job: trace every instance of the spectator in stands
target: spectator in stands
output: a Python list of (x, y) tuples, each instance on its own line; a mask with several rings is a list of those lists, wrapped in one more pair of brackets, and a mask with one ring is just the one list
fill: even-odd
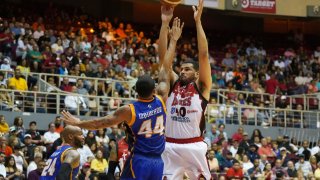
[(68, 69), (67, 68), (67, 62), (65, 61), (61, 61), (61, 64), (59, 68), (58, 69), (58, 74), (63, 75), (68, 75), (69, 73)]
[(11, 132), (11, 127), (13, 131), (14, 130), (15, 137), (16, 136), (21, 140), (19, 141), (23, 141), (25, 133), (26, 133), (26, 130), (25, 130), (22, 117), (18, 116), (14, 118), (14, 122), (12, 127), (11, 126), (10, 129)]
[(209, 122), (210, 123), (214, 123), (223, 122), (223, 119), (219, 120), (219, 117), (222, 116), (220, 112), (219, 111), (219, 106), (218, 106), (215, 98), (211, 98), (210, 100), (210, 104), (207, 108), (207, 112), (209, 115), (208, 123)]
[(41, 62), (42, 64), (43, 57), (39, 50), (38, 46), (35, 44), (32, 45), (32, 50), (28, 51), (27, 55), (29, 59), (31, 64), (32, 64), (32, 70), (35, 72), (40, 72)]
[(253, 162), (254, 162), (255, 159), (259, 159), (260, 157), (258, 153), (257, 154), (258, 147), (254, 144), (250, 144), (249, 149), (248, 153), (247, 151), (247, 155), (252, 163)]
[(51, 147), (55, 140), (56, 141), (60, 136), (60, 134), (54, 131), (56, 131), (55, 125), (52, 121), (50, 124), (49, 122), (48, 128), (49, 130), (48, 131), (44, 133), (44, 142), (45, 144), (50, 146)]
[(249, 169), (248, 169), (247, 173), (249, 177), (253, 180), (255, 180), (260, 177), (262, 176), (263, 172), (259, 167), (259, 163), (260, 164), (258, 157), (257, 159), (254, 159), (253, 163), (253, 167)]
[(211, 143), (215, 142), (214, 141), (218, 136), (217, 128), (215, 124), (211, 124), (211, 130), (206, 133), (207, 136)]
[(98, 147), (101, 148), (105, 149), (108, 148), (109, 138), (106, 133), (106, 129), (101, 129), (97, 131), (96, 135), (95, 139), (96, 137), (96, 142), (98, 143)]
[(314, 173), (317, 168), (317, 158), (316, 157), (312, 155), (313, 156), (310, 156), (309, 162), (312, 168), (312, 172)]
[(116, 92), (114, 92), (112, 97), (114, 97), (110, 99), (108, 104), (109, 106), (109, 112), (111, 113), (117, 109), (117, 108), (121, 106), (122, 102), (121, 98), (120, 100), (119, 98), (119, 94), (116, 90)]
[(15, 76), (9, 79), (8, 84), (9, 88), (11, 89), (23, 91), (27, 91), (28, 89), (27, 83), (25, 79), (21, 76), (21, 71), (18, 69), (16, 69), (15, 72)]
[(6, 178), (11, 179), (21, 180), (25, 178), (24, 177), (23, 171), (21, 171), (17, 168), (15, 160), (13, 156), (8, 156), (10, 157), (7, 157), (5, 162), (6, 172), (6, 176), (7, 174)]
[(6, 156), (6, 157), (11, 156), (11, 155), (13, 152), (12, 148), (9, 146), (8, 147), (7, 140), (5, 137), (0, 137), (0, 152), (4, 153)]
[[(84, 86), (84, 84), (83, 79), (78, 79), (76, 84), (77, 88), (77, 93), (83, 95), (88, 95), (88, 91)], [(85, 97), (84, 99), (87, 101), (89, 99)]]
[(60, 89), (67, 92), (72, 92), (72, 85), (70, 85), (69, 80), (69, 78), (67, 77), (63, 77), (63, 80), (61, 84)]
[(78, 177), (79, 179), (80, 180), (86, 180), (90, 179), (90, 180), (95, 178), (96, 177), (92, 172), (90, 167), (90, 163), (85, 163), (82, 167), (81, 171)]
[(30, 69), (28, 61), (25, 59), (22, 60), (20, 65), (18, 65), (16, 69), (19, 69), (22, 74), (29, 74), (30, 73)]
[(93, 74), (97, 74), (98, 72), (98, 67), (100, 67), (101, 66), (102, 68), (102, 64), (97, 61), (97, 57), (95, 56), (93, 56), (92, 59), (92, 61), (89, 65), (91, 70)]
[(110, 138), (109, 146), (110, 152), (109, 163), (108, 174), (114, 175), (117, 167), (119, 166), (118, 155), (118, 150), (117, 146), (116, 141), (117, 140), (113, 139)]
[(208, 151), (208, 160), (209, 168), (210, 172), (218, 172), (219, 170), (219, 163), (216, 157), (215, 158), (215, 154), (214, 149), (213, 151), (212, 149)]
[(13, 69), (11, 67), (10, 62), (10, 58), (9, 57), (5, 57), (3, 60), (3, 64), (1, 64), (0, 69), (2, 70), (9, 71), (13, 71)]
[(260, 129), (254, 129), (251, 136), (250, 141), (253, 142), (254, 142), (254, 138), (257, 137), (260, 139), (264, 138), (263, 137), (261, 132)]
[(82, 52), (86, 53), (90, 53), (92, 47), (90, 42), (88, 42), (88, 38), (87, 37), (83, 37), (82, 40), (81, 44), (81, 48)]
[(257, 110), (253, 108), (253, 104), (251, 101), (248, 105), (249, 108), (246, 108), (243, 112), (243, 117), (242, 122), (243, 120), (245, 124), (250, 125), (255, 125), (255, 121), (257, 114)]
[(42, 160), (40, 160), (37, 164), (37, 169), (34, 170), (30, 172), (28, 176), (28, 180), (31, 180), (40, 179), (41, 175), (41, 174), (43, 170), (46, 165), (46, 161)]
[(237, 140), (235, 141), (241, 142), (243, 139), (243, 135), (244, 131), (243, 127), (239, 127), (237, 131), (238, 132), (235, 132), (232, 136), (232, 140)]
[(52, 55), (50, 46), (46, 46), (44, 51), (42, 53), (43, 58), (44, 62), (42, 64), (42, 71), (46, 73), (55, 73), (57, 68), (59, 65), (58, 61), (57, 60), (57, 54), (53, 54)]
[(53, 54), (57, 54), (57, 57), (60, 58), (60, 56), (64, 51), (62, 44), (62, 42), (60, 38), (57, 38), (56, 42), (55, 43), (51, 45), (51, 50)]
[(258, 149), (258, 153), (260, 156), (265, 155), (269, 158), (276, 157), (276, 155), (270, 146), (268, 146), (267, 141), (266, 137), (265, 139), (264, 137), (261, 141), (261, 145), (263, 145)]
[(239, 162), (238, 161), (234, 161), (236, 162), (233, 162), (233, 166), (227, 170), (226, 175), (227, 179), (242, 179), (243, 177), (243, 171), (241, 167)]
[(4, 153), (2, 152), (0, 152), (0, 175), (3, 175), (1, 176), (6, 177), (6, 167), (4, 165), (5, 159), (6, 157)]
[[(311, 155), (315, 155), (319, 153), (320, 153), (320, 141), (319, 139), (317, 143), (311, 150)], [(1, 119), (0, 122), (1, 124)]]
[(12, 100), (12, 98), (8, 91), (1, 91), (3, 89), (7, 89), (5, 84), (0, 84), (0, 105), (1, 110), (8, 111), (19, 111), (19, 109), (14, 104)]
[[(100, 108), (101, 111), (102, 109), (101, 105), (100, 107), (99, 107), (98, 98), (94, 97), (89, 97), (88, 100), (88, 105), (91, 117), (92, 116), (97, 116), (98, 114), (98, 108)], [(97, 94), (96, 90), (92, 89), (90, 90), (89, 91), (89, 95), (93, 96), (97, 96)]]
[(96, 154), (95, 159), (92, 160), (91, 165), (91, 169), (99, 174), (99, 179), (102, 179), (106, 177), (106, 171), (108, 167), (108, 162), (103, 156), (103, 152), (101, 150), (97, 150)]
[[(74, 114), (79, 110), (80, 114), (84, 114), (88, 112), (89, 111), (88, 108), (87, 104), (85, 102), (84, 98), (82, 96), (72, 95), (67, 95), (65, 98), (64, 102), (66, 107), (68, 110), (70, 112)], [(72, 93), (76, 94), (78, 89), (76, 86), (72, 86)]]
[(246, 176), (250, 175), (248, 173), (248, 170), (254, 167), (253, 163), (249, 160), (248, 156), (244, 154), (242, 157), (242, 161), (241, 165), (244, 175)]
[(284, 174), (285, 177), (288, 177), (287, 170), (287, 169), (282, 166), (282, 161), (279, 159), (278, 158), (275, 162), (275, 165), (272, 169), (273, 174), (275, 174), (280, 171)]
[(276, 91), (279, 85), (279, 83), (277, 79), (275, 78), (275, 74), (273, 74), (275, 73), (271, 74), (270, 79), (265, 82), (266, 89), (266, 93), (272, 94), (276, 94)]
[(36, 146), (36, 145), (32, 143), (32, 138), (30, 134), (26, 134), (24, 137), (24, 142), (26, 150), (26, 158), (28, 161), (32, 161), (34, 158), (34, 150)]
[(270, 123), (272, 119), (271, 114), (271, 110), (267, 109), (263, 109), (266, 108), (265, 105), (265, 104), (269, 105), (270, 101), (266, 101), (264, 102), (260, 102), (259, 108), (262, 108), (257, 110), (257, 120), (258, 125), (268, 126)]
[(30, 161), (29, 166), (28, 164), (26, 175), (28, 179), (29, 177), (29, 173), (32, 171), (37, 169), (37, 165), (38, 165), (41, 160), (42, 162), (43, 156), (41, 153), (36, 153), (35, 152), (33, 161)]
[(294, 166), (293, 161), (288, 161), (287, 166), (288, 166), (287, 171), (287, 173), (289, 178), (293, 178), (298, 177), (297, 171)]
[(281, 147), (280, 149), (280, 153), (277, 157), (278, 160), (281, 160), (281, 163), (283, 167), (287, 167), (287, 164), (291, 159), (289, 156), (288, 152), (286, 148), (287, 147)]
[(28, 164), (24, 156), (24, 153), (22, 151), (22, 147), (20, 145), (16, 145), (15, 147), (14, 145), (13, 152), (12, 156), (13, 156), (15, 160), (16, 166), (18, 170), (19, 171), (23, 172), (23, 169), (28, 167)]
[(239, 145), (239, 148), (242, 148), (246, 153), (249, 149), (249, 145), (250, 145), (248, 137), (248, 133), (247, 132), (243, 132), (243, 138)]
[(315, 178), (318, 179), (320, 178), (320, 162), (318, 162), (317, 166), (318, 164), (317, 168), (314, 173)]
[(222, 164), (219, 163), (221, 168), (221, 171), (225, 171), (226, 172), (231, 168), (232, 168), (234, 162), (238, 161), (236, 160), (232, 157), (232, 153), (231, 152), (227, 152), (226, 155), (225, 159), (224, 159)]
[(55, 128), (55, 132), (59, 133), (59, 134), (63, 131), (64, 127), (64, 125), (63, 124), (60, 116), (56, 116), (55, 121), (54, 119)]
[(271, 178), (272, 178), (274, 174), (273, 175), (272, 167), (270, 163), (266, 163), (264, 170), (263, 177), (264, 175), (265, 180), (271, 180)]
[(86, 143), (82, 148), (78, 148), (77, 151), (79, 152), (80, 156), (80, 166), (84, 165), (87, 162), (91, 163), (91, 162), (95, 157), (93, 153), (90, 149)]
[(8, 132), (9, 134), (9, 127), (8, 123), (7, 123), (4, 115), (0, 115), (0, 132), (1, 136), (3, 136), (7, 134)]
[(234, 157), (234, 159), (237, 153), (240, 149), (239, 148), (239, 140), (232, 140), (232, 144), (229, 148), (229, 150), (232, 154), (232, 157)]
[(40, 133), (37, 129), (37, 125), (36, 121), (31, 121), (29, 124), (29, 129), (26, 133), (26, 134), (30, 134), (32, 139), (31, 142), (32, 143), (38, 145), (42, 145), (42, 144), (44, 141)]
[(299, 160), (295, 165), (295, 169), (298, 171), (302, 171), (304, 177), (307, 177), (310, 171), (311, 172), (312, 172), (312, 168), (309, 162), (307, 161), (305, 161), (305, 156), (306, 155), (302, 154), (297, 155), (299, 156)]
[(32, 91), (34, 91), (30, 93), (26, 93), (25, 100), (24, 99), (25, 107), (25, 111), (28, 112), (45, 113), (46, 113), (46, 98), (45, 94), (40, 93), (37, 85), (35, 85), (32, 87)]
[(230, 69), (234, 69), (235, 67), (235, 62), (233, 58), (232, 59), (232, 54), (228, 52), (225, 54), (225, 57), (222, 61), (221, 65), (223, 68)]
[(5, 77), (3, 72), (0, 72), (0, 85), (5, 85), (6, 88), (7, 86), (8, 79), (6, 78)]
[(219, 134), (217, 135), (222, 134), (224, 135), (222, 136), (226, 139), (224, 140), (228, 140), (228, 138), (227, 133), (223, 130), (225, 130), (225, 125), (223, 124), (219, 124), (217, 133)]
[(25, 59), (27, 55), (27, 46), (26, 46), (28, 42), (27, 38), (24, 38), (21, 34), (18, 38), (17, 43), (16, 53), (16, 57), (20, 57), (21, 59)]
[(298, 149), (298, 154), (303, 154), (305, 158), (306, 162), (307, 161), (310, 159), (311, 153), (310, 149), (309, 148), (309, 142), (308, 140), (304, 140), (302, 144), (302, 148), (301, 146), (299, 150)]

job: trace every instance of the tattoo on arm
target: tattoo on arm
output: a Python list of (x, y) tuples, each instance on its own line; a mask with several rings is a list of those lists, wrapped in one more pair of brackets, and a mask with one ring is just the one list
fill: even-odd
[(129, 107), (130, 106), (123, 106), (116, 110), (113, 114), (100, 118), (91, 120), (87, 120), (81, 121), (81, 123), (79, 125), (80, 128), (83, 128), (91, 130), (95, 130), (108, 127), (119, 124), (120, 123), (124, 121), (129, 121), (131, 118), (131, 111)]

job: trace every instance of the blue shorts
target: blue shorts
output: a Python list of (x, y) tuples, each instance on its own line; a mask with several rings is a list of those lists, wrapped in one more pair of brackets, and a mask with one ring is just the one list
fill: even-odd
[(131, 179), (140, 180), (161, 180), (162, 178), (163, 171), (164, 165), (163, 161), (160, 155), (158, 156), (147, 156), (139, 154), (132, 154), (127, 160), (124, 166), (124, 168), (120, 179), (123, 180), (133, 180)]

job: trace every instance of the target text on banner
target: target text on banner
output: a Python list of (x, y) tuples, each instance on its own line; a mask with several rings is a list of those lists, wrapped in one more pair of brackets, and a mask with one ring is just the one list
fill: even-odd
[(263, 13), (272, 13), (272, 14), (276, 13), (276, 0), (241, 0), (242, 11), (248, 12)]

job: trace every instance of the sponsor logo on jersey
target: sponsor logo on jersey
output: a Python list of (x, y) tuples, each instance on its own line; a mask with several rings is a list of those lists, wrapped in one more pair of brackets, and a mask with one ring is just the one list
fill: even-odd
[(187, 110), (188, 115), (189, 114), (193, 113), (197, 113), (199, 111), (197, 110)]
[(183, 123), (187, 123), (191, 122), (189, 118), (189, 117), (174, 116), (171, 117), (172, 121), (182, 122)]
[(172, 101), (172, 106), (178, 105), (185, 106), (190, 106), (191, 105), (191, 101), (192, 97), (188, 97), (184, 99), (179, 99), (178, 101), (178, 99), (175, 95), (173, 102)]
[(172, 107), (171, 110), (171, 114), (174, 114), (176, 112), (176, 108), (174, 107)]

